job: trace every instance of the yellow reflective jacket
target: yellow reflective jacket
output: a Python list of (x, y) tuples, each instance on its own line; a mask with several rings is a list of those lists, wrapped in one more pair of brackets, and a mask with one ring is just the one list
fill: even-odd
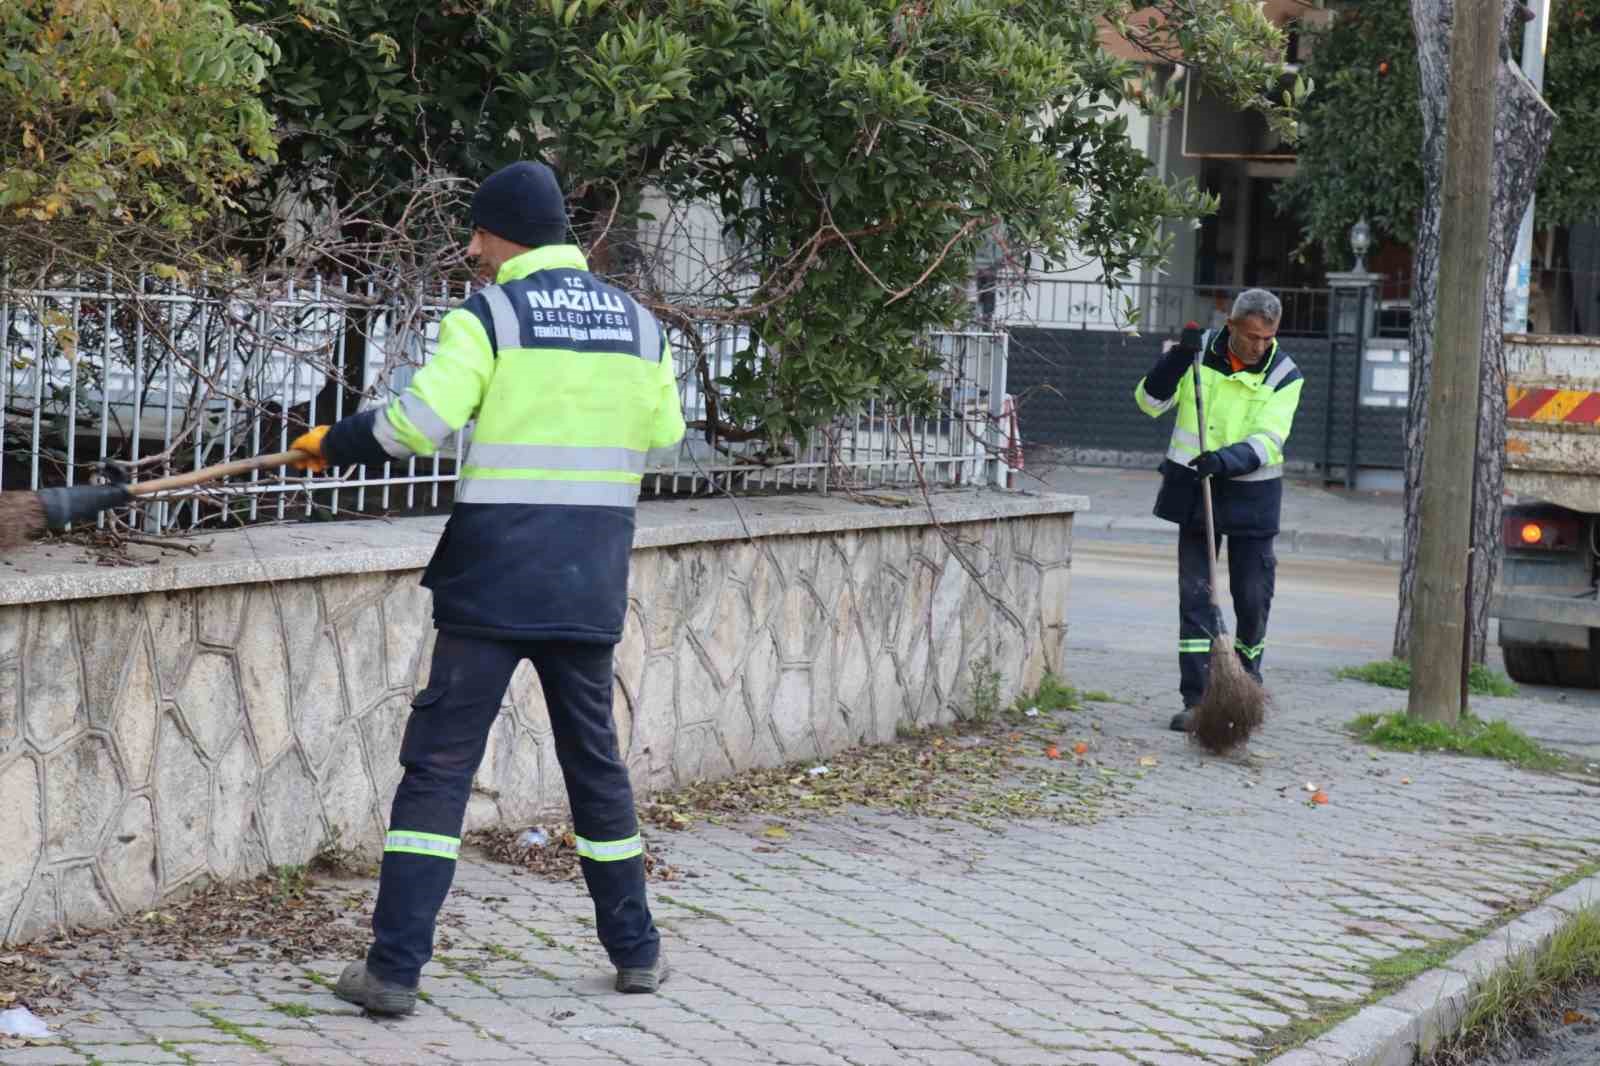
[(474, 295), (442, 319), (436, 353), (389, 406), (364, 412), (335, 425), (323, 444), (331, 463), (374, 462), (433, 454), (445, 438), (471, 421), (474, 429), (446, 529), (422, 582), (433, 591), (435, 623), (444, 630), (505, 639), (565, 639), (613, 643), (621, 638), (637, 495), (649, 450), (678, 444), (685, 431), (670, 345), (654, 317), (630, 296), (590, 274), (582, 252), (574, 246), (547, 246), (519, 255), (500, 268), (496, 284)]
[[(1219, 532), (1243, 535), (1273, 535), (1278, 532), (1281, 510), (1284, 451), (1303, 390), (1304, 376), (1275, 340), (1269, 353), (1255, 366), (1233, 371), (1227, 352), (1228, 330), (1206, 333), (1200, 375), (1206, 427), (1205, 448), (1218, 454), (1224, 472), (1213, 480), (1213, 500)], [(1163, 480), (1154, 510), (1157, 516), (1184, 525), (1201, 524), (1199, 478), (1187, 464), (1201, 453), (1192, 350), (1173, 349), (1139, 383), (1133, 394), (1140, 409), (1154, 418), (1175, 409), (1176, 418), (1162, 470)]]

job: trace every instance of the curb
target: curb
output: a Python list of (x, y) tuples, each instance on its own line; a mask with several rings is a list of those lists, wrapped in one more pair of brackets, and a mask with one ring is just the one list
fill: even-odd
[[(1404, 534), (1373, 535), (1281, 529), (1276, 542), (1277, 554), (1371, 562), (1401, 562), (1404, 552)], [(1177, 527), (1172, 523), (1152, 517), (1119, 517), (1080, 512), (1074, 517), (1073, 536), (1091, 540), (1152, 544), (1171, 544), (1177, 541)]]
[(1600, 904), (1600, 875), (1594, 875), (1563, 891), (1462, 952), (1441, 967), (1421, 975), (1397, 993), (1366, 1008), (1308, 1044), (1271, 1060), (1266, 1066), (1410, 1066), (1458, 1029), (1471, 998), (1489, 977), (1512, 966), (1528, 966), (1556, 932), (1580, 909)]

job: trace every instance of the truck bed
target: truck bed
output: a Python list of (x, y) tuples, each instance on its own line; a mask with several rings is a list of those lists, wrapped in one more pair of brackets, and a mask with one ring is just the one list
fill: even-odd
[(1507, 334), (1505, 349), (1508, 389), (1505, 489), (1508, 504), (1548, 502), (1589, 514), (1600, 513), (1600, 338)]

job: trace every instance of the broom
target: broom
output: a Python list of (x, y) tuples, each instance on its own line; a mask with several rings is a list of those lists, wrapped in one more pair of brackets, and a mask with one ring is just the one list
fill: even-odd
[[(1246, 670), (1236, 654), (1233, 638), (1227, 631), (1218, 594), (1217, 569), (1217, 551), (1210, 477), (1203, 477), (1201, 483), (1206, 522), (1206, 538), (1212, 606), (1215, 622), (1206, 687), (1200, 702), (1193, 711), (1190, 731), (1194, 740), (1212, 754), (1223, 754), (1245, 742), (1264, 719), (1266, 696), (1261, 687)], [(1200, 451), (1206, 451), (1201, 372), (1203, 352), (1197, 349), (1194, 359), (1195, 400)]]
[(288, 464), (310, 456), (297, 449), (214, 465), (191, 472), (132, 485), (114, 484), (47, 488), (38, 492), (18, 491), (0, 493), (0, 553), (24, 545), (29, 538), (45, 531), (62, 529), (72, 522), (89, 520), (102, 511), (125, 504), (137, 497), (193, 486), (244, 472)]

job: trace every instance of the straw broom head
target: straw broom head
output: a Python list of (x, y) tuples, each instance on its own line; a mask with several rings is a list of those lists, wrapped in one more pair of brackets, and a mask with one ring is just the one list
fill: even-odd
[(23, 545), (34, 536), (45, 531), (47, 527), (46, 514), (43, 504), (36, 493), (28, 491), (0, 492), (0, 552), (10, 551)]
[(1247, 741), (1264, 720), (1267, 698), (1263, 689), (1245, 669), (1236, 654), (1231, 636), (1225, 634), (1213, 639), (1206, 691), (1193, 713), (1191, 733), (1196, 742), (1212, 754), (1224, 754)]

